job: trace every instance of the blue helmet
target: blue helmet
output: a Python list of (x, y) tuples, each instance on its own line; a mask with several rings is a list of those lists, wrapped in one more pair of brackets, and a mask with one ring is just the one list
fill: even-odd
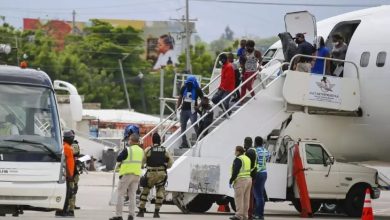
[(131, 125), (127, 125), (124, 130), (124, 139), (127, 139), (130, 135), (134, 133), (139, 135), (139, 127), (137, 125), (133, 125), (129, 124)]

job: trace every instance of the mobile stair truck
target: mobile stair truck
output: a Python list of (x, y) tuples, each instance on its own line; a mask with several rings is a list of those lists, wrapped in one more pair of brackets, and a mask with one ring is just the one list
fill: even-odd
[[(379, 198), (380, 193), (379, 189), (383, 180), (375, 169), (348, 163), (342, 163), (337, 159), (346, 156), (351, 161), (359, 156), (361, 161), (369, 157), (354, 152), (356, 134), (345, 132), (349, 125), (358, 126), (363, 119), (362, 114), (365, 107), (361, 100), (361, 86), (359, 70), (355, 62), (342, 60), (333, 60), (329, 58), (311, 57), (318, 59), (327, 59), (344, 63), (344, 77), (335, 77), (296, 71), (292, 70), (293, 62), (300, 56), (294, 56), (288, 64), (278, 60), (272, 60), (266, 64), (261, 72), (257, 72), (229, 95), (231, 96), (252, 78), (256, 79), (253, 89), (255, 96), (250, 98), (242, 97), (237, 103), (232, 103), (228, 110), (223, 109), (222, 104), (228, 96), (212, 107), (214, 121), (208, 128), (208, 134), (196, 136), (194, 127), (204, 116), (199, 118), (197, 122), (187, 126), (187, 130), (182, 133), (178, 130), (169, 136), (162, 145), (175, 155), (175, 163), (168, 171), (167, 196), (166, 200), (174, 203), (184, 212), (206, 212), (214, 203), (225, 204), (233, 197), (233, 191), (228, 185), (235, 146), (242, 145), (245, 137), (269, 137), (267, 149), (272, 153), (271, 160), (267, 163), (268, 177), (266, 184), (266, 193), (269, 201), (291, 201), (298, 211), (301, 211), (299, 188), (293, 170), (293, 159), (299, 152), (303, 173), (306, 180), (306, 191), (314, 214), (322, 203), (338, 204), (340, 210), (350, 216), (361, 216), (365, 190), (369, 188), (373, 199)], [(211, 98), (216, 91), (220, 77), (219, 70), (215, 68), (210, 82), (202, 89)], [(173, 113), (146, 135), (147, 136), (158, 130), (164, 135), (170, 126), (177, 125), (180, 121), (167, 125), (168, 120), (175, 121), (175, 113)], [(306, 27), (309, 25), (298, 25), (293, 22), (301, 14), (292, 14), (285, 17), (291, 27)], [(180, 149), (183, 134), (191, 145), (190, 149)], [(306, 23), (312, 22), (315, 27), (315, 19), (306, 13), (301, 16), (308, 19)], [(292, 33), (309, 33), (304, 30), (293, 31), (286, 30)], [(247, 99), (244, 105), (238, 105), (243, 99)], [(340, 138), (343, 133), (351, 136)], [(315, 39), (315, 31), (311, 36)]]
[[(0, 69), (0, 216), (11, 214), (16, 217), (25, 210), (54, 210), (63, 208), (66, 193), (65, 172), (61, 130), (56, 98), (53, 84), (47, 74), (42, 71), (2, 65)], [(81, 119), (81, 98), (76, 94), (71, 94), (72, 115), (76, 121)], [(70, 91), (68, 87), (61, 82), (55, 82), (57, 88)]]

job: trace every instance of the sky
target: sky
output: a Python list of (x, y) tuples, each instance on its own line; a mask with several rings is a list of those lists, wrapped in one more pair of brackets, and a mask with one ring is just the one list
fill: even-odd
[[(277, 36), (277, 34), (284, 31), (284, 15), (288, 12), (307, 10), (316, 16), (317, 21), (347, 12), (361, 9), (376, 5), (390, 4), (390, 0), (189, 0), (189, 14), (191, 19), (197, 19), (196, 24), (196, 31), (203, 41), (210, 42), (217, 39), (224, 33), (224, 29), (228, 26), (233, 30), (235, 38), (266, 37)], [(72, 20), (72, 11), (76, 10), (76, 21), (87, 21), (92, 18), (130, 19), (135, 20), (160, 21), (181, 18), (185, 15), (185, 0), (64, 0), (0, 0), (0, 15), (5, 17), (5, 21), (18, 28), (22, 28), (22, 18), (29, 18), (55, 19), (66, 20)], [(321, 4), (340, 5), (337, 7), (309, 6), (306, 4)], [(280, 3), (292, 5), (277, 5)]]

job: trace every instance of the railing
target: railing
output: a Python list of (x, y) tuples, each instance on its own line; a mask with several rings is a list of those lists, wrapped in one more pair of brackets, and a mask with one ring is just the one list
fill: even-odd
[[(203, 137), (204, 133), (208, 131), (215, 123), (221, 119), (226, 116), (230, 117), (229, 112), (230, 112), (242, 101), (249, 96), (250, 93), (256, 91), (256, 89), (260, 87), (260, 85), (264, 89), (268, 88), (270, 85), (282, 75), (278, 75), (279, 72), (284, 65), (289, 63), (281, 63), (280, 61), (280, 67), (272, 74), (271, 74), (265, 78), (253, 88), (244, 96), (242, 97), (236, 102), (227, 110), (217, 118), (201, 132), (197, 138), (196, 142), (193, 146), (197, 146), (201, 138)], [(274, 79), (267, 84), (265, 84), (267, 80), (268, 80), (273, 76), (276, 74), (278, 76), (274, 78)], [(202, 146), (201, 144), (198, 148), (198, 157), (200, 157), (200, 154)], [(246, 105), (252, 98), (253, 100), (254, 96), (247, 100)], [(262, 73), (260, 72), (256, 72), (256, 75), (260, 75)], [(224, 99), (220, 101), (223, 103), (226, 99)], [(237, 112), (236, 110), (232, 115), (236, 114)], [(256, 94), (262, 90), (261, 88)], [(234, 94), (235, 91), (231, 92)], [(242, 105), (241, 108), (243, 107)]]
[[(209, 110), (210, 112), (214, 110), (218, 107), (220, 107), (224, 110), (224, 104), (223, 104), (226, 100), (232, 96), (243, 86), (247, 83), (248, 83), (253, 79), (262, 73), (258, 70), (257, 72), (241, 83), (241, 85), (234, 89), (234, 90), (221, 100)], [(175, 143), (181, 139), (183, 135), (185, 135), (193, 128), (202, 120), (208, 115), (206, 114), (202, 116), (195, 122), (177, 137), (168, 146), (164, 146), (168, 149)], [(216, 124), (214, 123), (219, 120), (226, 115), (229, 119), (229, 115), (227, 115), (232, 109), (233, 108), (238, 105), (238, 103), (248, 96), (255, 89), (253, 89), (233, 105), (228, 109), (230, 110), (225, 110), (223, 114), (216, 119), (214, 120), (212, 124)], [(264, 88), (264, 83), (263, 81), (268, 80), (269, 77), (273, 76), (273, 74), (270, 75), (260, 83), (255, 87), (257, 89), (261, 84)], [(202, 132), (203, 133), (199, 135), (198, 140), (200, 136), (201, 137), (204, 132), (208, 130), (210, 126)], [(279, 68), (278, 71), (276, 72), (279, 72)], [(283, 65), (282, 63), (281, 66)]]
[(318, 59), (324, 60), (324, 66), (322, 75), (325, 76), (326, 74), (326, 61), (333, 61), (339, 63), (345, 63), (352, 64), (354, 67), (356, 71), (357, 79), (360, 79), (360, 76), (358, 67), (354, 62), (350, 61), (337, 59), (325, 57), (312, 56), (310, 55), (296, 54), (291, 60), (289, 66), (289, 70), (293, 70), (291, 69), (294, 65), (293, 64), (295, 63), (295, 59), (299, 57), (303, 57), (307, 58)]

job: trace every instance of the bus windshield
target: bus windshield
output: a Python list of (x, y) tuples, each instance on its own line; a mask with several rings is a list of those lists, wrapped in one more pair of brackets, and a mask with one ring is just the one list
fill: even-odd
[(51, 89), (44, 87), (4, 84), (0, 84), (0, 160), (5, 161), (59, 161), (62, 148), (60, 136), (59, 122), (54, 93)]

